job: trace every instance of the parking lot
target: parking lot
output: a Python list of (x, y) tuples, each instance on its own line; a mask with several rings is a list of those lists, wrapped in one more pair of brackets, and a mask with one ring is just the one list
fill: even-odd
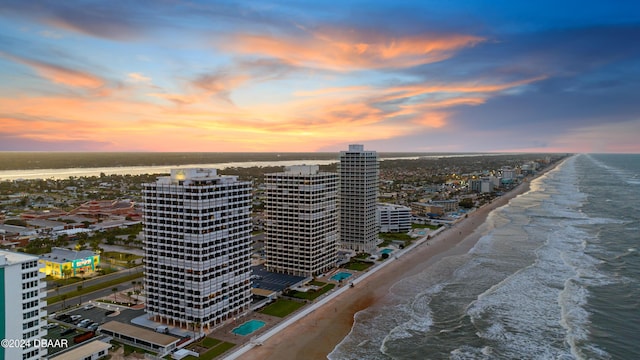
[[(47, 339), (55, 340), (62, 339), (67, 339), (68, 347), (76, 345), (73, 340), (74, 337), (88, 331), (87, 326), (93, 323), (100, 325), (106, 322), (113, 320), (128, 323), (134, 318), (144, 315), (144, 309), (136, 310), (101, 303), (95, 303), (93, 307), (85, 305), (82, 307), (61, 313), (50, 315), (49, 320), (49, 324), (57, 324), (57, 326), (53, 325), (49, 325)], [(60, 348), (50, 347), (48, 351), (49, 356), (63, 350), (65, 350), (69, 347)], [(79, 327), (82, 323), (85, 327)]]

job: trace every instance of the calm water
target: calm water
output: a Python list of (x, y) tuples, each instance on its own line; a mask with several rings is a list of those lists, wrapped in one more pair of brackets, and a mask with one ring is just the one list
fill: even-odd
[[(133, 175), (170, 173), (170, 169), (181, 168), (212, 168), (221, 169), (237, 167), (241, 168), (256, 167), (279, 166), (285, 166), (305, 164), (310, 165), (325, 165), (336, 163), (338, 158), (337, 152), (335, 159), (324, 160), (315, 158), (313, 153), (309, 153), (309, 159), (289, 160), (251, 161), (188, 164), (176, 165), (119, 166), (107, 167), (85, 167), (63, 168), (37, 169), (0, 170), (0, 181), (23, 179), (66, 179), (70, 177), (83, 177), (100, 176), (101, 172), (107, 175)], [(470, 153), (466, 154), (441, 154), (412, 156), (392, 156), (379, 154), (380, 161), (391, 160), (408, 160), (422, 158), (452, 158), (474, 156), (498, 156), (503, 154), (495, 153), (488, 154), (480, 153)], [(30, 156), (37, 158), (39, 153), (34, 153)], [(92, 155), (87, 152), (87, 156)], [(274, 158), (278, 154), (273, 154)]]
[(481, 230), (485, 234), (469, 254), (446, 258), (423, 272), (396, 284), (383, 302), (357, 314), (353, 330), (330, 355), (332, 359), (640, 359), (640, 226), (640, 155), (578, 155), (567, 160), (553, 171), (533, 182), (531, 191), (512, 200), (510, 204), (493, 212)]
[(270, 166), (283, 166), (298, 165), (303, 163), (311, 165), (325, 165), (335, 163), (337, 160), (292, 160), (290, 161), (238, 162), (207, 164), (201, 164), (157, 166), (133, 166), (111, 167), (79, 168), (47, 169), (11, 170), (0, 171), (0, 180), (33, 179), (65, 179), (71, 176), (78, 177), (85, 177), (98, 176), (102, 173), (109, 175), (128, 175), (155, 174), (170, 173), (171, 169), (180, 168), (210, 168), (223, 169), (233, 167), (240, 167), (245, 168), (249, 167)]
[[(8, 180), (27, 179), (66, 179), (72, 176), (77, 177), (83, 177), (100, 176), (101, 172), (107, 175), (128, 175), (155, 174), (170, 173), (171, 169), (180, 168), (212, 168), (221, 169), (237, 167), (241, 168), (275, 166), (287, 166), (304, 164), (311, 165), (326, 165), (338, 162), (337, 158), (333, 160), (326, 160), (312, 159), (304, 160), (268, 161), (236, 162), (232, 162), (205, 164), (172, 165), (152, 166), (129, 166), (107, 167), (81, 168), (39, 169), (5, 170), (0, 172), (0, 181)], [(391, 157), (379, 159), (382, 161), (402, 159), (406, 160), (419, 158), (415, 156), (409, 157)], [(445, 157), (474, 156), (474, 154), (468, 154), (466, 155), (457, 155), (427, 156), (428, 157)]]

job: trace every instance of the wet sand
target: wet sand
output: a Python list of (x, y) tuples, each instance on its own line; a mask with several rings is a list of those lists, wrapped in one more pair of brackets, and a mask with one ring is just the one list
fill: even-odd
[(423, 271), (441, 258), (466, 253), (474, 246), (483, 234), (480, 228), (491, 211), (506, 204), (513, 198), (529, 190), (529, 182), (524, 182), (509, 192), (473, 212), (466, 218), (460, 220), (450, 228), (441, 232), (426, 243), (421, 244), (360, 282), (351, 290), (339, 295), (323, 306), (276, 334), (259, 346), (242, 355), (239, 359), (326, 359), (328, 354), (347, 336), (352, 327), (356, 313), (380, 301), (386, 296), (393, 285), (404, 278)]

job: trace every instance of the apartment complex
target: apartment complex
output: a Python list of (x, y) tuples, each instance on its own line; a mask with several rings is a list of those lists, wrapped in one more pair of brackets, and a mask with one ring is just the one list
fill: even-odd
[(489, 193), (494, 191), (495, 186), (496, 182), (494, 177), (481, 177), (481, 178), (469, 180), (469, 190), (474, 191), (480, 193)]
[(411, 212), (411, 208), (404, 206), (394, 204), (380, 203), (377, 206), (377, 212), (378, 222), (380, 226), (380, 232), (385, 233), (393, 233), (408, 232), (411, 228), (412, 221)]
[(147, 313), (152, 320), (186, 328), (196, 326), (209, 329), (249, 309), (251, 298), (250, 268), (251, 262), (251, 224), (250, 211), (252, 192), (251, 183), (238, 180), (236, 176), (219, 176), (215, 169), (173, 169), (169, 177), (160, 177), (155, 183), (143, 184), (144, 216), (145, 287), (147, 292)]
[(0, 311), (2, 315), (0, 319), (0, 339), (20, 341), (24, 339), (24, 344), (30, 344), (30, 346), (22, 346), (18, 344), (0, 347), (0, 360), (25, 359), (45, 359), (47, 354), (47, 348), (38, 346), (36, 340), (44, 339), (47, 332), (43, 327), (46, 323), (46, 284), (44, 280), (45, 274), (39, 271), (40, 267), (37, 257), (29, 255), (0, 250)]
[(376, 246), (379, 226), (376, 220), (376, 207), (378, 195), (379, 167), (377, 153), (373, 151), (365, 151), (363, 145), (349, 145), (349, 151), (340, 151), (338, 168), (339, 176), (340, 237), (341, 247), (360, 252), (373, 252)]
[(310, 166), (288, 166), (284, 172), (265, 175), (266, 198), (265, 209), (265, 245), (266, 267), (269, 271), (301, 276), (314, 276), (335, 267), (339, 237), (338, 232), (338, 175), (334, 173), (320, 172), (318, 165)]

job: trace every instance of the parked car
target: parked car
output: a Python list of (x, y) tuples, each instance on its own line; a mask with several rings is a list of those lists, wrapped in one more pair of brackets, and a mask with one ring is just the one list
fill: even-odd
[(67, 322), (72, 318), (67, 314), (60, 314), (55, 317), (55, 319), (66, 322)]
[(84, 306), (83, 309), (86, 310), (92, 309), (95, 308), (95, 305), (91, 304), (88, 304)]
[(77, 315), (71, 315), (70, 318), (73, 322), (74, 321), (81, 319), (83, 317), (80, 315), (75, 314)]
[(49, 323), (43, 327), (46, 329), (52, 329), (58, 326), (58, 324), (56, 323)]
[(96, 331), (99, 326), (99, 324), (97, 323), (93, 323), (91, 324), (86, 328), (90, 331)]
[(77, 324), (79, 327), (86, 327), (92, 323), (92, 320), (88, 319), (85, 319), (81, 321)]

